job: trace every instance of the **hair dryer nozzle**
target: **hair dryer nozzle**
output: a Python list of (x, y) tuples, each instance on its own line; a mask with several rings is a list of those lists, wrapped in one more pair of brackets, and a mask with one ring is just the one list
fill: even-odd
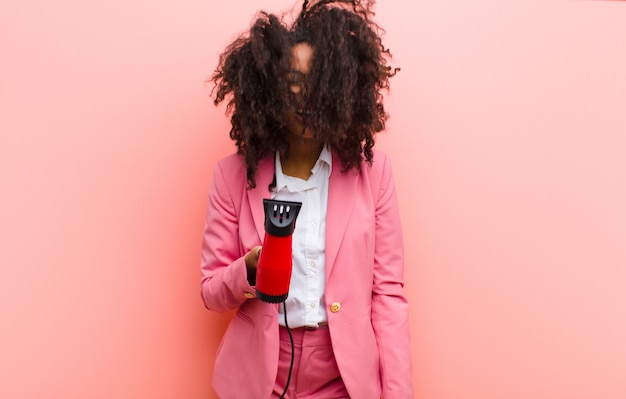
[(265, 217), (265, 231), (273, 236), (282, 237), (292, 235), (295, 229), (295, 222), (302, 205), (300, 202), (282, 201), (264, 199)]

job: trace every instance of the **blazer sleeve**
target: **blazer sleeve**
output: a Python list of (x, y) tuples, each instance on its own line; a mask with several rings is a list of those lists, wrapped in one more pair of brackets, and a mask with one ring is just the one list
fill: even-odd
[(374, 259), (374, 271), (371, 314), (373, 327), (377, 340), (379, 350), (383, 399), (413, 399), (413, 393), (408, 312), (408, 303), (403, 291), (404, 257), (403, 242), (400, 217), (390, 161), (385, 155), (382, 159), (381, 174), (375, 214), (376, 225)]
[[(235, 309), (253, 294), (254, 290), (247, 281), (247, 273), (239, 236), (239, 218), (238, 211), (241, 206), (229, 192), (224, 173), (224, 166), (218, 163), (215, 168), (209, 194), (206, 220), (202, 242), (201, 261), (202, 278), (201, 283), (201, 295), (205, 305), (210, 310), (223, 312)], [(228, 176), (229, 180), (234, 176)]]

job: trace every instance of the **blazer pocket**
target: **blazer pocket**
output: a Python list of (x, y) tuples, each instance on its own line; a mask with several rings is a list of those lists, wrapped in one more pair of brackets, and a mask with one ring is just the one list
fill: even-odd
[(252, 327), (254, 327), (257, 325), (251, 317), (240, 310), (236, 312), (236, 317), (238, 317), (242, 320), (248, 324)]

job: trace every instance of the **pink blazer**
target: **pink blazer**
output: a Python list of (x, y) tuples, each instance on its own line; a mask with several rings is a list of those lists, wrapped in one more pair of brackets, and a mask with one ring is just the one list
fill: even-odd
[[(408, 304), (403, 292), (403, 245), (399, 214), (390, 162), (384, 153), (376, 150), (372, 167), (363, 162), (360, 171), (341, 172), (340, 159), (333, 153), (333, 168), (329, 183), (326, 242), (326, 282), (325, 301), (328, 313), (328, 325), (339, 370), (350, 396), (356, 399), (379, 399), (413, 399), (408, 313)], [(254, 297), (254, 288), (247, 283), (244, 256), (253, 246), (261, 245), (264, 234), (264, 215), (262, 199), (269, 197), (268, 187), (273, 177), (273, 156), (261, 161), (256, 176), (257, 188), (247, 191), (245, 165), (240, 157), (234, 154), (223, 159), (216, 165), (209, 196), (207, 217), (203, 240), (201, 265), (202, 275), (201, 294), (207, 308), (219, 312), (237, 310), (224, 335), (216, 357), (213, 380), (213, 387), (221, 399), (269, 398), (276, 379), (279, 349), (277, 305), (265, 303)]]

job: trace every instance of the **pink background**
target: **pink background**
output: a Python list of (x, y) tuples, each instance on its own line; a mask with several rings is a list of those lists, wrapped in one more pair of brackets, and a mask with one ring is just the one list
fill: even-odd
[[(379, 1), (377, 19), (387, 30), (386, 41), (402, 70), (393, 81), (387, 104), (392, 117), (378, 144), (393, 157), (407, 243), (406, 289), (411, 303), (412, 348), (416, 397), (426, 399), (622, 399), (626, 397), (626, 55), (626, 4), (619, 2), (549, 1)], [(218, 52), (249, 23), (259, 1), (64, 1), (0, 1), (0, 397), (10, 399), (215, 398), (209, 386), (214, 354), (230, 315), (205, 312), (199, 296), (199, 248), (212, 166), (217, 159), (233, 151), (223, 107), (213, 108), (205, 81), (216, 64)], [(291, 0), (263, 1), (265, 9), (279, 11), (294, 4)]]

